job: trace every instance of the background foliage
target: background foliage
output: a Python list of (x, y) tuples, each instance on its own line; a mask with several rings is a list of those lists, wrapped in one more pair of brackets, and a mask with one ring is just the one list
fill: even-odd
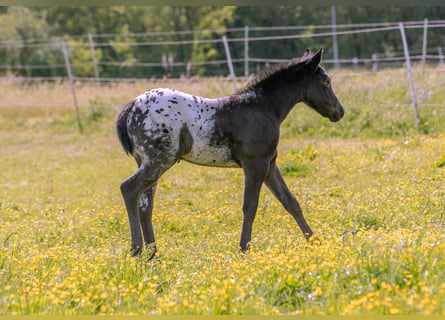
[[(157, 32), (172, 32), (168, 35), (131, 37), (122, 36), (95, 39), (102, 42), (171, 41), (219, 39), (224, 35), (228, 37), (244, 37), (244, 32), (230, 32), (226, 30), (233, 28), (275, 26), (298, 26), (331, 25), (331, 7), (289, 7), (285, 6), (269, 7), (204, 6), (198, 7), (172, 7), (0, 7), (0, 41), (9, 40), (17, 40), (21, 47), (3, 46), (0, 50), (0, 65), (14, 65), (63, 64), (63, 57), (58, 47), (33, 47), (31, 39), (48, 39), (56, 37), (71, 37), (72, 42), (88, 42), (87, 34), (119, 34)], [(170, 54), (175, 62), (221, 60), (225, 59), (224, 47), (220, 44), (211, 44), (189, 45), (97, 47), (96, 54), (102, 62), (119, 62), (129, 64), (133, 62), (160, 62), (163, 55)], [(414, 21), (445, 19), (445, 7), (336, 7), (337, 24)], [(392, 32), (379, 32), (339, 37), (340, 58), (349, 59), (355, 57), (369, 57), (376, 52), (380, 53), (402, 51), (402, 45), (399, 31)], [(249, 53), (252, 57), (275, 58), (285, 59), (299, 55), (308, 46), (325, 46), (327, 57), (332, 57), (332, 37), (314, 39), (295, 39), (287, 41), (274, 41), (273, 44), (261, 42), (252, 42), (249, 47)], [(162, 67), (141, 68), (131, 67), (111, 67), (102, 65), (99, 70), (102, 77), (118, 77), (123, 76), (140, 77), (165, 73)], [(65, 75), (64, 68), (46, 69), (38, 69), (20, 68), (13, 73), (20, 75), (47, 76)], [(89, 47), (76, 47), (72, 63), (91, 62)], [(409, 30), (407, 34), (410, 47), (421, 48), (423, 34), (421, 30)], [(428, 47), (435, 47), (443, 45), (445, 38), (444, 29), (428, 35)], [(193, 73), (203, 75), (214, 75), (220, 66), (194, 66)], [(232, 56), (242, 57), (244, 53), (243, 42), (231, 43)], [(77, 68), (75, 74), (81, 76), (93, 76), (93, 67), (90, 65)], [(306, 30), (290, 31), (277, 31), (273, 34), (291, 34), (314, 31), (310, 28)], [(209, 33), (184, 34), (180, 31), (195, 31), (212, 29), (220, 31)], [(270, 36), (270, 31), (251, 31), (250, 36)]]

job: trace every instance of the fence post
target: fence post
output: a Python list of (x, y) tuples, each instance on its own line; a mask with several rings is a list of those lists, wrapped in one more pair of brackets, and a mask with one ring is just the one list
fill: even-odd
[(93, 37), (91, 33), (88, 34), (90, 46), (92, 54), (93, 63), (94, 67), (95, 77), (98, 82), (99, 79), (99, 74), (97, 66), (97, 62), (95, 53), (95, 49), (94, 44)]
[(419, 115), (417, 106), (417, 102), (415, 89), (414, 84), (411, 67), (409, 52), (403, 23), (399, 23), (399, 26), (402, 38), (404, 49), (404, 51), (406, 62), (409, 77), (411, 88), (411, 92), (412, 98), (415, 114), (416, 123), (418, 126), (419, 122)]
[(74, 83), (71, 70), (68, 53), (65, 41), (63, 39), (62, 42), (62, 47), (65, 60), (65, 63), (70, 84), (75, 108), (77, 121), (80, 132), (84, 131), (83, 130), (80, 119), (76, 94), (75, 91)]
[(224, 36), (222, 37), (224, 45), (227, 58), (227, 61), (231, 76), (234, 89), (234, 91), (235, 93), (237, 89), (236, 82), (236, 77), (234, 71), (231, 57), (229, 49), (228, 42), (226, 36)]
[(444, 63), (444, 59), (442, 49), (443, 48), (439, 46), (438, 49), (439, 59), (439, 63), (442, 64)]
[(192, 63), (192, 62), (193, 61), (189, 60), (186, 65), (186, 77), (189, 78), (191, 77)]
[(249, 40), (248, 36), (249, 32), (249, 28), (246, 24), (245, 28), (244, 33), (245, 31), (244, 38), (245, 36), (244, 43), (244, 51), (245, 57), (244, 72), (244, 76), (247, 78), (249, 75), (249, 63), (248, 59), (249, 59), (248, 53), (249, 47)]
[(356, 57), (355, 56), (352, 60), (353, 65), (353, 69), (356, 70), (358, 69), (359, 59)]
[(373, 55), (372, 53), (372, 70), (373, 72), (377, 72), (378, 70), (378, 56), (375, 52)]
[(428, 18), (425, 18), (424, 23), (424, 29), (423, 40), (422, 57), (422, 73), (426, 72), (425, 71), (426, 56), (427, 42), (427, 36), (428, 22)]
[(332, 25), (333, 39), (333, 47), (334, 61), (335, 69), (338, 69), (339, 67), (338, 56), (338, 45), (337, 40), (336, 21), (336, 15), (335, 6), (331, 6)]

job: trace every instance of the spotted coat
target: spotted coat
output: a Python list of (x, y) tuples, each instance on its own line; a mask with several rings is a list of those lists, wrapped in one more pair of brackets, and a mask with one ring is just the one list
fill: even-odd
[[(226, 97), (215, 99), (200, 97), (167, 88), (158, 88), (145, 92), (134, 99), (132, 108), (127, 119), (128, 134), (135, 148), (134, 152), (140, 159), (142, 164), (157, 160), (149, 158), (160, 158), (164, 161), (170, 162), (181, 159), (197, 164), (210, 166), (229, 167), (239, 167), (232, 155), (230, 143), (231, 136), (218, 127), (216, 121), (218, 113), (226, 112), (231, 97)], [(244, 94), (245, 99), (252, 99), (256, 96), (254, 92), (248, 92)], [(185, 143), (184, 152), (180, 152), (181, 143)]]
[(343, 117), (344, 109), (332, 90), (329, 77), (319, 65), (321, 60), (322, 50), (313, 55), (307, 49), (302, 57), (293, 59), (289, 62), (270, 67), (261, 72), (241, 90), (229, 96), (213, 99), (194, 96), (171, 89), (155, 89), (145, 92), (123, 107), (117, 117), (116, 126), (118, 136), (126, 152), (134, 157), (138, 165), (138, 170), (121, 184), (121, 190), (127, 210), (130, 226), (132, 255), (139, 255), (143, 247), (143, 239), (151, 252), (152, 258), (156, 250), (152, 221), (153, 200), (158, 179), (177, 161), (183, 159), (193, 163), (210, 166), (241, 167), (244, 173), (243, 218), (240, 245), (242, 251), (246, 251), (251, 238), (252, 226), (256, 213), (261, 188), (264, 183), (295, 219), (306, 238), (310, 238), (313, 233), (303, 216), (299, 203), (286, 185), (276, 164), (277, 148), (281, 124), (296, 103), (303, 102), (331, 121), (336, 122)]

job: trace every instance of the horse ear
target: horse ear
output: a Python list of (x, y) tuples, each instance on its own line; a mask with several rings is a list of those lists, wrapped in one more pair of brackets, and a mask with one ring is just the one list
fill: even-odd
[(314, 69), (320, 64), (323, 52), (323, 48), (320, 48), (312, 57), (312, 58), (308, 60), (306, 64)]
[(303, 56), (303, 57), (307, 57), (307, 56), (311, 55), (311, 52), (309, 48), (307, 48), (304, 53)]

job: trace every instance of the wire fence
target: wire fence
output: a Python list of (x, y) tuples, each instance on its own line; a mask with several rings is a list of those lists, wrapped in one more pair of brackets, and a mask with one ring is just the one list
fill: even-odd
[[(168, 51), (175, 47), (184, 47), (210, 45), (203, 50), (222, 50), (223, 38), (209, 39), (167, 40), (162, 37), (183, 35), (183, 36), (216, 34), (220, 33), (229, 34), (234, 36), (226, 36), (230, 48), (236, 44), (241, 44), (242, 50), (235, 50), (232, 61), (237, 78), (246, 78), (268, 64), (280, 62), (287, 60), (274, 57), (254, 57), (249, 55), (249, 47), (255, 45), (272, 46), (276, 43), (301, 39), (309, 39), (311, 43), (327, 42), (328, 38), (350, 36), (355, 34), (399, 32), (399, 23), (373, 23), (365, 24), (335, 25), (335, 32), (331, 31), (323, 32), (327, 29), (333, 29), (330, 25), (273, 27), (249, 27), (220, 30), (206, 30), (171, 32), (166, 32), (82, 35), (63, 38), (37, 39), (31, 39), (23, 41), (13, 40), (0, 42), (0, 50), (16, 50), (49, 49), (53, 55), (58, 55), (59, 63), (45, 64), (7, 64), (2, 62), (0, 56), (0, 78), (21, 71), (28, 71), (26, 75), (21, 75), (21, 80), (38, 81), (33, 79), (32, 71), (53, 70), (57, 76), (39, 76), (39, 79), (54, 80), (59, 80), (67, 75), (67, 67), (63, 60), (62, 51), (63, 43), (66, 43), (73, 75), (78, 81), (84, 78), (88, 81), (94, 78), (98, 81), (117, 81), (132, 78), (128, 76), (134, 68), (145, 68), (149, 70), (140, 78), (173, 78), (198, 76), (193, 72), (193, 68), (200, 67), (219, 66), (206, 76), (226, 77), (229, 69), (227, 59), (211, 59), (187, 61), (174, 61), (172, 56)], [(356, 69), (365, 68), (375, 71), (387, 67), (401, 67), (405, 62), (404, 52), (375, 52), (371, 57), (360, 56), (348, 58), (328, 57), (323, 61), (327, 67), (338, 66)], [(122, 60), (109, 61), (99, 58), (96, 50), (107, 48), (114, 50), (120, 50), (131, 47), (147, 47), (151, 49), (161, 47), (165, 52), (154, 57), (155, 61), (143, 61), (143, 57)], [(443, 46), (434, 47), (427, 47), (423, 50), (418, 48), (410, 48), (410, 60), (424, 64), (444, 63)], [(443, 30), (445, 26), (445, 21), (440, 20), (432, 21), (411, 21), (403, 23), (405, 29), (420, 29), (429, 32), (436, 29)], [(255, 36), (258, 31), (276, 32), (303, 31), (305, 33), (281, 35)], [(83, 48), (90, 51), (89, 61), (78, 62), (86, 59), (77, 57), (76, 48)], [(113, 76), (109, 76), (110, 72), (103, 71), (107, 68), (113, 68), (118, 69)], [(155, 39), (151, 41), (138, 41), (140, 37), (150, 37)], [(322, 32), (306, 32), (309, 30)], [(426, 44), (427, 37), (423, 40)], [(90, 75), (85, 76), (89, 71)]]
[[(397, 33), (401, 35), (400, 42), (406, 42), (405, 30), (414, 30), (423, 31), (423, 48), (410, 48), (404, 44), (404, 51), (396, 52), (376, 52), (370, 56), (362, 56), (342, 58), (326, 54), (323, 63), (327, 68), (341, 68), (334, 76), (343, 77), (370, 74), (400, 72), (391, 68), (409, 66), (408, 74), (420, 72), (445, 72), (443, 52), (443, 45), (428, 47), (428, 35), (442, 34), (445, 27), (445, 20), (422, 21), (410, 21), (402, 23), (383, 23), (274, 27), (249, 27), (215, 30), (202, 30), (171, 32), (159, 32), (112, 34), (90, 34), (59, 38), (0, 41), (0, 49), (7, 53), (25, 49), (29, 51), (36, 49), (38, 54), (46, 53), (53, 56), (59, 63), (43, 64), (9, 64), (1, 59), (7, 55), (0, 55), (0, 81), (34, 82), (49, 81), (68, 81), (72, 86), (73, 100), (76, 101), (75, 84), (88, 83), (131, 82), (145, 80), (182, 81), (186, 79), (205, 79), (198, 73), (193, 73), (196, 68), (213, 66), (213, 73), (205, 75), (222, 80), (232, 80), (235, 84), (236, 80), (245, 79), (269, 64), (287, 61), (288, 59), (272, 57), (254, 57), (249, 49), (253, 46), (273, 46), (277, 43), (290, 42), (300, 39), (306, 39), (309, 45), (316, 48), (319, 43), (328, 43), (337, 48), (337, 37), (349, 37), (360, 34), (382, 33), (386, 35)], [(172, 55), (167, 51), (174, 47), (201, 48), (206, 52), (213, 50), (224, 51), (224, 40), (227, 45), (225, 59), (214, 59), (179, 61), (174, 61)], [(123, 50), (133, 47), (149, 48), (152, 52), (157, 47), (160, 54), (150, 61), (143, 60), (143, 56), (119, 61), (109, 61), (99, 54), (98, 49)], [(128, 76), (133, 68), (147, 68), (154, 72), (145, 72), (143, 77)], [(56, 75), (46, 76), (33, 76), (33, 70), (49, 70)], [(203, 39), (191, 38), (196, 35), (204, 36), (222, 34), (221, 38)], [(411, 69), (412, 62), (421, 64), (421, 69)], [(109, 76), (110, 72), (103, 72), (108, 68), (115, 68), (114, 76)], [(179, 36), (190, 38), (181, 40), (170, 40)], [(434, 69), (425, 67), (429, 65), (437, 65)], [(17, 75), (17, 71), (23, 71), (24, 75)], [(416, 108), (416, 102), (414, 97), (413, 104)], [(231, 76), (228, 70), (233, 70)]]

